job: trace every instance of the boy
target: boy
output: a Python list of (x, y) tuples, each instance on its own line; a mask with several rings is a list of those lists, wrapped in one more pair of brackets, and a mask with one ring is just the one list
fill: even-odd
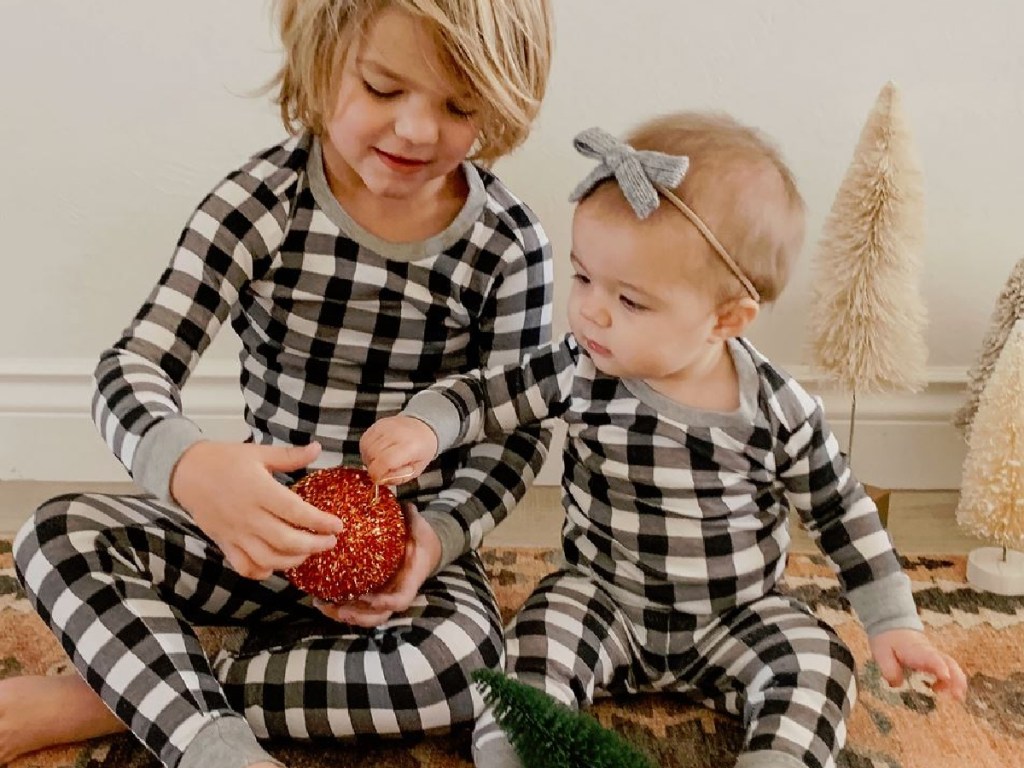
[[(311, 466), (353, 461), (362, 432), (376, 417), (397, 413), (413, 393), (444, 375), (491, 362), (516, 362), (525, 349), (550, 339), (551, 266), (549, 241), (532, 211), (483, 166), (524, 141), (544, 94), (550, 60), (552, 15), (546, 0), (285, 0), (279, 4), (285, 62), (275, 82), (282, 115), (294, 137), (257, 154), (204, 198), (184, 231), (168, 268), (121, 338), (99, 359), (93, 413), (105, 440), (149, 497), (71, 495), (49, 501), (22, 527), (15, 545), (17, 572), (36, 608), (57, 635), (83, 677), (22, 677), (0, 681), (0, 760), (52, 744), (130, 729), (167, 767), (262, 768), (275, 764), (255, 738), (339, 738), (359, 734), (417, 734), (474, 720), (483, 705), (469, 678), (474, 668), (498, 666), (503, 651), (499, 614), (475, 548), (523, 495), (544, 460), (547, 436), (536, 427), (443, 455), (417, 483), (403, 488), (412, 538), (402, 569), (388, 589), (390, 610), (371, 609), (362, 603), (318, 607), (279, 573), (334, 544), (338, 521), (301, 500), (284, 485)], [(182, 411), (180, 388), (227, 318), (242, 341), (241, 382), (250, 437), (246, 444), (209, 441)], [(206, 660), (191, 625), (237, 623), (255, 627), (241, 650)]]

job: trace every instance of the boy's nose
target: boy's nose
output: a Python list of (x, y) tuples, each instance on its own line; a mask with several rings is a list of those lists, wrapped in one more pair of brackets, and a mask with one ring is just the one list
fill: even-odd
[(433, 109), (428, 106), (411, 102), (404, 105), (396, 116), (394, 129), (397, 136), (413, 144), (432, 144), (437, 142), (439, 134), (439, 124)]

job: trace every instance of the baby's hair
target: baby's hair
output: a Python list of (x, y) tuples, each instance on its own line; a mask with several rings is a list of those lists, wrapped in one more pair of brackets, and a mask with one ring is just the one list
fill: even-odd
[(321, 136), (332, 104), (336, 73), (350, 45), (358, 44), (374, 14), (391, 7), (423, 20), (432, 28), (442, 52), (451, 60), (455, 79), (466, 84), (477, 97), (480, 106), (475, 117), (480, 133), (472, 158), (486, 164), (512, 151), (527, 138), (546, 90), (552, 51), (552, 14), (549, 0), (305, 0), (277, 0), (281, 38), (285, 54), (284, 63), (267, 88), (275, 91), (284, 127), (293, 134), (306, 129)]
[[(627, 142), (638, 150), (651, 150), (689, 157), (689, 167), (681, 184), (673, 190), (704, 222), (721, 243), (759, 293), (762, 304), (776, 301), (787, 282), (793, 265), (802, 247), (805, 229), (805, 206), (792, 174), (773, 144), (758, 131), (721, 114), (683, 112), (658, 117), (639, 126), (626, 137)], [(741, 285), (709, 247), (707, 259), (718, 279), (718, 299), (722, 301), (747, 295)], [(682, 226), (692, 226), (674, 206), (664, 201), (657, 213), (658, 217), (677, 216)]]

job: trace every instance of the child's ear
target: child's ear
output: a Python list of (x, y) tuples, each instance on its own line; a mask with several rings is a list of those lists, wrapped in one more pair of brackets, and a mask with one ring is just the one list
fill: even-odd
[(712, 333), (715, 337), (722, 340), (742, 336), (746, 329), (753, 323), (759, 312), (760, 305), (750, 297), (744, 297), (728, 301), (717, 309), (717, 321)]

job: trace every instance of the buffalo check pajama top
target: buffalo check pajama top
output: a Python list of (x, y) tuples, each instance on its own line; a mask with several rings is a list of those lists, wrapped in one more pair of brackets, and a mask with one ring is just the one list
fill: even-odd
[[(268, 758), (253, 736), (302, 738), (415, 733), (473, 720), (483, 705), (468, 676), (475, 667), (500, 665), (503, 651), (500, 617), (475, 548), (520, 499), (544, 460), (549, 433), (535, 426), (446, 452), (417, 481), (401, 488), (401, 498), (415, 503), (443, 542), (442, 566), (407, 612), (372, 631), (328, 621), (279, 574), (261, 582), (243, 579), (228, 566), (221, 552), (169, 496), (170, 473), (183, 452), (203, 435), (182, 412), (180, 390), (221, 325), (229, 319), (240, 340), (241, 386), (250, 440), (261, 445), (322, 443), (320, 466), (358, 462), (360, 434), (378, 418), (398, 412), (415, 392), (450, 374), (486, 365), (517, 363), (526, 349), (550, 340), (552, 268), (549, 242), (533, 213), (486, 170), (463, 164), (470, 193), (460, 213), (444, 231), (422, 242), (398, 244), (383, 241), (353, 222), (329, 191), (318, 140), (302, 135), (270, 148), (224, 179), (195, 211), (155, 289), (116, 345), (100, 357), (92, 415), (110, 448), (150, 496), (73, 495), (48, 501), (21, 530), (15, 544), (17, 572), (34, 604), (87, 681), (136, 736), (168, 766), (235, 768)], [(191, 623), (258, 625), (241, 646), (208, 662), (191, 628)]]
[[(522, 364), (457, 375), (415, 396), (404, 412), (432, 426), (442, 450), (556, 416), (568, 424), (563, 480), (563, 568), (542, 581), (507, 630), (507, 670), (572, 706), (587, 705), (599, 693), (663, 690), (680, 691), (745, 718), (747, 739), (740, 765), (832, 765), (845, 736), (845, 719), (854, 698), (853, 659), (834, 632), (800, 603), (776, 590), (790, 543), (787, 512), (793, 507), (836, 568), (843, 588), (870, 635), (900, 627), (921, 628), (909, 586), (872, 501), (852, 475), (824, 419), (820, 403), (741, 338), (728, 344), (740, 381), (740, 408), (731, 414), (692, 409), (664, 397), (643, 382), (604, 376), (571, 336), (529, 353)], [(480, 720), (475, 739), (478, 766), (516, 764), (487, 758), (504, 752), (480, 747), (499, 738), (489, 713)]]

